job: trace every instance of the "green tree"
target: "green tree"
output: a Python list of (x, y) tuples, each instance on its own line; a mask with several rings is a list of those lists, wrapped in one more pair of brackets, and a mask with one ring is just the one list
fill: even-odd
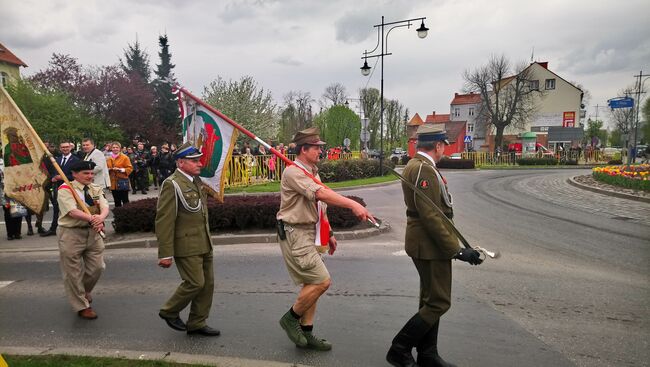
[(390, 150), (396, 147), (403, 147), (402, 144), (403, 138), (406, 133), (406, 120), (403, 120), (403, 115), (404, 109), (403, 105), (396, 100), (390, 100), (385, 103), (385, 124), (386, 128), (385, 139), (385, 149)]
[(621, 131), (618, 129), (614, 129), (609, 135), (609, 144), (612, 146), (621, 146), (623, 143), (623, 139)]
[(321, 139), (327, 142), (330, 147), (339, 146), (344, 146), (344, 138), (349, 138), (351, 142), (350, 147), (353, 150), (359, 150), (361, 125), (359, 116), (349, 108), (343, 105), (335, 105), (318, 114), (314, 119), (314, 125), (320, 128), (321, 135)]
[(603, 121), (599, 120), (593, 120), (589, 119), (587, 122), (587, 127), (586, 136), (588, 140), (588, 144), (593, 144), (593, 138), (596, 137), (604, 144), (607, 141), (604, 138), (602, 133)]
[(642, 141), (647, 145), (650, 140), (650, 99), (647, 99), (643, 105), (642, 110), (643, 122), (641, 122), (639, 127), (640, 131), (640, 136), (643, 136)]
[(380, 91), (375, 88), (365, 88), (360, 91), (360, 93), (364, 115), (368, 120), (368, 129), (370, 133), (370, 138), (368, 144), (368, 148), (379, 149), (380, 143), (379, 145), (380, 115), (380, 111), (381, 107), (380, 102)]
[(276, 106), (273, 100), (271, 93), (258, 86), (257, 82), (250, 76), (244, 76), (238, 81), (226, 81), (219, 76), (216, 80), (212, 81), (208, 86), (204, 88), (203, 96), (203, 100), (217, 109), (242, 126), (249, 130), (262, 139), (274, 139), (278, 133), (278, 125), (276, 113)]
[(151, 72), (149, 59), (149, 55), (144, 52), (140, 47), (139, 41), (137, 39), (133, 45), (129, 44), (126, 50), (124, 50), (124, 60), (120, 60), (121, 66), (125, 73), (131, 77), (136, 76), (136, 75), (145, 83), (149, 83), (150, 76)]
[(160, 59), (160, 64), (155, 65), (157, 66), (155, 73), (157, 77), (157, 81), (155, 84), (155, 106), (158, 117), (162, 124), (169, 129), (180, 130), (180, 118), (178, 104), (171, 90), (172, 84), (175, 80), (172, 70), (175, 66), (171, 61), (171, 54), (169, 51), (168, 36), (159, 36), (159, 42), (160, 50), (158, 54)]
[(117, 129), (112, 127), (104, 120), (90, 114), (86, 110), (75, 105), (68, 94), (60, 91), (38, 90), (28, 81), (20, 81), (14, 85), (9, 86), (8, 91), (16, 103), (43, 141), (49, 141), (55, 144), (67, 139), (80, 143), (84, 137), (93, 138), (99, 145), (106, 141), (123, 140), (123, 134)]

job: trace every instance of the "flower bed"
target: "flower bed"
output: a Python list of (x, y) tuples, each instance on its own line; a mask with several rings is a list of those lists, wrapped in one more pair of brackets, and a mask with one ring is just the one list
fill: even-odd
[(592, 170), (592, 175), (596, 180), (610, 184), (637, 190), (650, 191), (650, 164), (640, 164), (638, 165), (625, 165), (615, 166), (597, 167)]

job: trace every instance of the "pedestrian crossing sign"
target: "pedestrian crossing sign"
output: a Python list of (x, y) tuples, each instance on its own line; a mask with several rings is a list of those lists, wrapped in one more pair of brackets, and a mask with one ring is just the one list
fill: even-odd
[(471, 143), (472, 141), (472, 136), (468, 135), (467, 134), (464, 138), (464, 143)]

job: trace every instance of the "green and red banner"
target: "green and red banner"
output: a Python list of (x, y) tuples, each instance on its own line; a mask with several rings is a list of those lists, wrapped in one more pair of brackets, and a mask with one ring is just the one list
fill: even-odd
[(198, 100), (192, 95), (179, 88), (175, 92), (178, 97), (182, 121), (182, 130), (183, 142), (191, 141), (203, 154), (201, 161), (203, 165), (200, 175), (203, 182), (209, 189), (210, 194), (216, 199), (223, 202), (226, 163), (229, 162), (237, 138), (238, 132), (233, 125), (229, 123), (220, 116), (204, 106), (204, 102)]

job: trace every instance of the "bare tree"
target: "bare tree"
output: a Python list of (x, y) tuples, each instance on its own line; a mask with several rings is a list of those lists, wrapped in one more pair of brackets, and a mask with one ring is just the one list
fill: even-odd
[(509, 126), (521, 128), (534, 116), (537, 110), (535, 97), (544, 95), (531, 79), (532, 70), (528, 64), (520, 63), (512, 68), (510, 61), (502, 54), (501, 56), (492, 56), (486, 65), (472, 71), (465, 71), (463, 76), (465, 80), (467, 91), (481, 93), (482, 103), (479, 113), (479, 118), (484, 118), (486, 122), (496, 130), (495, 139), (495, 149), (502, 145), (504, 129)]
[(340, 105), (346, 102), (346, 89), (344, 85), (340, 83), (333, 83), (326, 87), (321, 99), (319, 103), (322, 108), (325, 109), (335, 105)]
[[(618, 108), (616, 109), (611, 109), (609, 113), (611, 121), (614, 125), (614, 129), (619, 131), (623, 138), (624, 147), (627, 148), (631, 139), (634, 137), (629, 135), (633, 128), (636, 114), (636, 108)], [(628, 97), (636, 93), (633, 87), (628, 87), (618, 92), (620, 96), (624, 96)]]
[(312, 109), (312, 104), (314, 101), (309, 92), (297, 91), (291, 91), (284, 95), (284, 102), (280, 112), (280, 130), (278, 135), (278, 139), (283, 142), (288, 142), (296, 132), (312, 125), (313, 120)]

